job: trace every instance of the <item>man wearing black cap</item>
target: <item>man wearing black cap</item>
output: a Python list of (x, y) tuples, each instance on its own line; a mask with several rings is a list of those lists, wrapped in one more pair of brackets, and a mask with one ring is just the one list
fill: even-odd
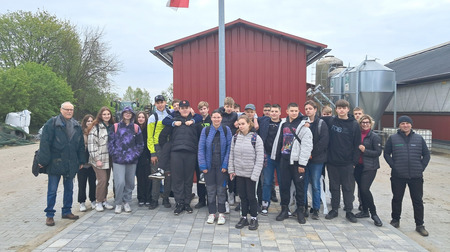
[(179, 126), (175, 127), (170, 127), (170, 137), (172, 144), (170, 156), (171, 157), (170, 168), (171, 166), (172, 188), (176, 203), (176, 208), (173, 213), (177, 215), (186, 210), (189, 214), (193, 211), (190, 205), (192, 195), (193, 177), (195, 168), (197, 161), (198, 141), (202, 129), (201, 124), (198, 123), (192, 124), (192, 117), (190, 103), (186, 100), (182, 100), (179, 104), (179, 113), (173, 120)]
[(391, 175), (391, 187), (393, 195), (392, 202), (391, 225), (397, 228), (400, 226), (400, 218), (402, 207), (402, 202), (406, 186), (408, 185), (413, 205), (414, 216), (416, 225), (416, 231), (423, 236), (428, 236), (428, 233), (424, 226), (424, 207), (422, 199), (423, 195), (423, 172), (427, 166), (430, 160), (430, 153), (423, 138), (412, 130), (413, 120), (408, 116), (401, 116), (398, 120), (399, 129), (396, 134), (390, 136), (385, 144), (384, 157), (392, 170)]

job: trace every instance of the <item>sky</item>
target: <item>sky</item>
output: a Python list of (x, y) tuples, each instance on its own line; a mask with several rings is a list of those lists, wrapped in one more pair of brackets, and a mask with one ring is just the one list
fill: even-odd
[[(399, 57), (450, 41), (450, 0), (349, 0), (345, 1), (323, 0), (308, 1), (300, 0), (225, 0), (225, 23), (230, 22), (240, 18), (251, 22), (327, 45), (332, 51), (327, 55), (333, 55), (343, 61), (345, 66), (356, 66), (366, 58), (375, 59), (382, 64), (388, 63)], [(39, 10), (45, 10), (63, 20), (67, 20), (82, 31), (85, 27), (102, 29), (104, 33), (104, 41), (108, 44), (110, 53), (116, 56), (122, 65), (122, 71), (112, 77), (114, 86), (112, 91), (122, 95), (128, 87), (146, 89), (152, 97), (158, 95), (172, 83), (172, 69), (154, 56), (149, 51), (160, 45), (218, 26), (218, 0), (190, 0), (190, 8), (180, 8), (176, 11), (166, 6), (167, 0), (79, 0), (75, 1), (53, 0), (20, 0), (18, 1), (1, 1), (0, 14), (19, 10), (35, 12)], [(307, 82), (315, 83), (309, 67)]]

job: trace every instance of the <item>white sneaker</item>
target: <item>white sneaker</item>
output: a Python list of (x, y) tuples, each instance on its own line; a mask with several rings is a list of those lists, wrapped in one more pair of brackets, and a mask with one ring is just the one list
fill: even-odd
[(206, 184), (205, 180), (205, 176), (204, 173), (201, 173), (199, 177), (199, 179), (198, 183), (201, 184)]
[(157, 172), (154, 173), (149, 175), (148, 177), (151, 179), (164, 179), (164, 170), (160, 168), (157, 168)]
[(115, 209), (115, 213), (118, 214), (120, 214), (122, 211), (122, 205), (116, 205)]
[(86, 210), (85, 202), (81, 202), (83, 203), (80, 203), (80, 212), (86, 212), (87, 208)]
[(115, 208), (106, 201), (104, 202), (103, 203), (103, 207), (107, 209), (108, 210), (113, 210), (111, 209)]
[(100, 212), (104, 211), (103, 204), (99, 202), (99, 203), (96, 204), (95, 210), (99, 212)]
[(208, 224), (213, 224), (215, 220), (215, 214), (209, 214), (207, 221)]
[(225, 213), (229, 214), (230, 212), (230, 204), (227, 202), (225, 202), (225, 209), (226, 207)]
[(128, 213), (132, 211), (131, 207), (130, 207), (129, 203), (125, 203), (124, 206), (124, 211)]
[(94, 201), (95, 202), (91, 202), (91, 206), (92, 210), (96, 209), (96, 202)]
[(230, 205), (234, 205), (235, 203), (235, 195), (232, 191), (232, 193), (229, 193), (228, 196), (228, 201)]
[(225, 224), (226, 221), (225, 216), (224, 214), (220, 213), (219, 214), (219, 215), (217, 223), (218, 225), (222, 225)]

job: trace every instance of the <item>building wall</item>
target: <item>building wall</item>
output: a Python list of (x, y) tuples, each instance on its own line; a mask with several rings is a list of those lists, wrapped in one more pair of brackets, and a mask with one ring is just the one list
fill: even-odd
[[(448, 125), (450, 125), (450, 113), (442, 114), (423, 114), (401, 113), (397, 113), (397, 118), (403, 115), (407, 115), (411, 117), (413, 121), (413, 128), (420, 129), (428, 129), (432, 130), (432, 138), (440, 140), (450, 141), (450, 136), (449, 132)], [(392, 112), (387, 114), (384, 114), (381, 120), (382, 122), (382, 127), (393, 127), (393, 116)]]
[[(256, 106), (258, 115), (262, 115), (262, 108), (265, 103), (280, 103), (283, 113), (289, 102), (297, 102), (302, 108), (306, 98), (306, 49), (303, 45), (284, 39), (241, 26), (236, 26), (226, 31), (226, 95), (234, 98), (236, 102), (240, 104), (242, 108), (248, 103), (252, 103)], [(174, 98), (188, 99), (195, 109), (199, 101), (204, 100), (208, 101), (211, 110), (219, 107), (218, 94), (218, 36), (217, 34), (199, 38), (194, 41), (176, 47), (173, 54), (174, 88)]]

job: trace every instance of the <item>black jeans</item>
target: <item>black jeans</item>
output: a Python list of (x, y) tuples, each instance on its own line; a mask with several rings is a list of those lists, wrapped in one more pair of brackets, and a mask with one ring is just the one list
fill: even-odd
[(152, 197), (151, 192), (152, 181), (147, 177), (151, 174), (151, 171), (150, 160), (146, 159), (140, 159), (138, 162), (136, 170), (137, 186), (137, 198), (139, 202), (147, 203), (151, 202)]
[(424, 207), (422, 197), (423, 199), (423, 178), (419, 178), (407, 179), (401, 178), (391, 177), (391, 187), (393, 195), (392, 202), (392, 211), (391, 215), (392, 219), (400, 220), (401, 213), (402, 209), (402, 202), (406, 187), (408, 184), (411, 200), (412, 200), (414, 215), (415, 222), (417, 226), (423, 225), (424, 221)]
[(200, 174), (201, 172), (198, 165), (198, 162), (196, 162), (195, 170), (197, 182), (197, 189), (197, 194), (199, 198), (199, 202), (207, 203), (206, 202), (206, 188), (205, 184), (202, 184), (198, 183), (198, 182), (200, 179)]
[(328, 163), (327, 166), (331, 196), (332, 210), (338, 210), (340, 203), (340, 198), (341, 186), (342, 188), (343, 197), (344, 203), (344, 211), (351, 212), (353, 208), (354, 195), (355, 187), (355, 183), (354, 170), (353, 165), (336, 165)]
[(173, 191), (176, 203), (183, 204), (190, 204), (192, 196), (193, 177), (196, 164), (197, 154), (192, 152), (184, 151), (172, 151), (170, 155), (171, 155), (171, 175), (172, 191)]
[(248, 178), (236, 176), (234, 180), (236, 181), (236, 187), (239, 193), (239, 195), (241, 202), (241, 216), (247, 216), (250, 211), (251, 218), (252, 217), (257, 217), (257, 201), (256, 192), (257, 182), (252, 181), (250, 178)]
[(89, 182), (89, 198), (91, 202), (95, 202), (96, 200), (96, 175), (94, 171), (92, 166), (91, 166), (87, 168), (83, 168), (78, 171), (77, 180), (78, 178), (78, 190), (79, 188), (78, 197), (78, 202), (81, 203), (86, 201), (87, 197), (86, 192), (87, 182)]
[(288, 206), (290, 201), (290, 196), (291, 198), (290, 192), (291, 182), (293, 181), (295, 186), (296, 194), (295, 196), (297, 207), (304, 207), (304, 181), (305, 173), (298, 173), (298, 166), (290, 165), (289, 160), (281, 157), (280, 166), (281, 183), (280, 192), (281, 200), (280, 205)]
[(377, 170), (368, 170), (364, 171), (364, 165), (362, 164), (358, 164), (355, 168), (354, 172), (354, 176), (357, 184), (358, 186), (358, 191), (360, 195), (362, 204), (363, 210), (366, 211), (370, 210), (371, 215), (376, 215), (376, 207), (374, 204), (374, 202), (372, 194), (370, 190), (370, 188), (376, 176)]

